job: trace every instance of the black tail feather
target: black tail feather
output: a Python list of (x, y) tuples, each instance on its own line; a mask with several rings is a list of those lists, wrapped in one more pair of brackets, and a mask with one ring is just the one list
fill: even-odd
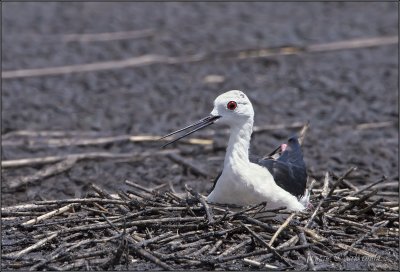
[(263, 158), (258, 160), (252, 161), (258, 164), (267, 168), (274, 178), (276, 184), (292, 194), (298, 197), (302, 196), (305, 191), (307, 179), (306, 166), (304, 161), (303, 156), (302, 150), (297, 136), (293, 136), (288, 139), (286, 149), (282, 153), (277, 159), (267, 158)]

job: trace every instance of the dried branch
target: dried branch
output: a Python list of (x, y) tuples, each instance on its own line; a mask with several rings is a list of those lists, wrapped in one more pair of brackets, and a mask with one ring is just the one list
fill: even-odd
[(295, 215), (295, 213), (292, 213), (285, 221), (285, 222), (281, 224), (281, 225), (278, 229), (274, 234), (271, 239), (269, 243), (270, 246), (272, 246), (275, 240), (278, 236), (283, 230), (290, 222), (294, 217)]
[[(305, 251), (305, 254), (307, 258), (307, 263), (308, 269), (312, 271), (316, 271), (316, 270), (312, 254), (310, 249), (307, 248)], [(299, 240), (303, 246), (308, 246), (308, 244), (307, 242), (303, 231), (300, 231), (299, 236)]]
[(68, 204), (68, 205), (40, 216), (36, 218), (23, 223), (21, 225), (25, 227), (31, 226), (34, 224), (36, 224), (52, 217), (56, 215), (59, 215), (73, 208), (77, 204)]
[(16, 259), (25, 255), (32, 251), (36, 250), (42, 247), (48, 242), (57, 237), (57, 235), (59, 234), (55, 233), (39, 241), (33, 245), (26, 248), (18, 252), (14, 253), (4, 254), (3, 256)]
[(87, 153), (73, 154), (54, 156), (41, 157), (33, 158), (29, 158), (13, 160), (9, 160), (1, 161), (1, 165), (3, 168), (16, 167), (21, 167), (25, 166), (38, 165), (58, 162), (64, 160), (102, 159), (130, 159), (134, 161), (140, 160), (146, 157), (157, 155), (166, 155), (180, 152), (177, 150), (171, 149), (169, 150), (164, 150), (152, 152), (132, 153), (121, 153), (123, 154), (104, 152), (93, 152)]
[(59, 174), (63, 172), (68, 170), (74, 166), (77, 161), (77, 157), (71, 157), (65, 159), (60, 162), (50, 166), (37, 172), (32, 175), (20, 177), (11, 180), (9, 184), (9, 188), (12, 189), (16, 189), (27, 184), (35, 181), (42, 180), (48, 177)]
[[(151, 54), (121, 60), (100, 62), (85, 64), (72, 65), (53, 67), (40, 68), (2, 71), (2, 77), (3, 79), (57, 75), (117, 69), (140, 67), (155, 64), (161, 64), (178, 65), (186, 63), (194, 63), (215, 58), (216, 53), (211, 53), (207, 54), (198, 54), (181, 57), (173, 57)], [(398, 36), (390, 36), (386, 37), (380, 37), (359, 39), (311, 45), (305, 47), (287, 46), (272, 48), (260, 48), (254, 49), (218, 52), (219, 57), (231, 58), (239, 60), (264, 57), (319, 52), (327, 52), (339, 50), (378, 46), (393, 44), (398, 43)], [(94, 39), (86, 37), (85, 39)]]

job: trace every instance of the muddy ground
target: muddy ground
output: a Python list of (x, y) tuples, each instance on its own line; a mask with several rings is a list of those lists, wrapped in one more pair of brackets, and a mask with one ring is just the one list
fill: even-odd
[[(389, 186), (380, 187), (384, 196), (398, 198), (398, 43), (386, 42), (368, 47), (361, 39), (376, 38), (380, 41), (398, 35), (398, 3), (109, 3), (47, 3), (2, 3), (2, 12), (2, 161), (9, 160), (89, 152), (136, 153), (157, 151), (161, 143), (120, 141), (113, 143), (86, 146), (36, 147), (29, 146), (29, 138), (15, 135), (17, 131), (50, 131), (94, 133), (95, 137), (125, 135), (162, 135), (205, 116), (211, 111), (214, 97), (230, 89), (244, 90), (254, 104), (256, 126), (281, 125), (310, 122), (311, 126), (307, 134), (303, 148), (309, 174), (321, 186), (323, 176), (328, 170), (340, 175), (353, 165), (359, 167), (348, 181), (358, 187), (386, 176)], [(35, 174), (48, 165), (35, 165), (2, 169), (2, 205), (11, 205), (45, 199), (59, 199), (84, 196), (92, 182), (112, 192), (124, 188), (124, 180), (128, 179), (149, 187), (169, 182), (179, 192), (186, 183), (204, 194), (212, 185), (211, 181), (222, 166), (227, 135), (221, 133), (222, 127), (215, 125), (207, 131), (200, 132), (193, 137), (214, 139), (213, 148), (200, 145), (177, 144), (171, 147), (184, 151), (180, 154), (208, 173), (208, 177), (200, 176), (165, 156), (150, 156), (141, 160), (125, 159), (80, 160), (66, 171), (11, 190), (9, 184), (19, 178)], [(21, 77), (11, 71), (123, 60), (149, 54), (183, 58), (197, 54), (210, 56), (198, 62), (162, 63), (96, 71), (70, 73)], [(288, 53), (311, 45), (358, 39), (362, 45), (356, 48), (292, 54), (273, 54), (266, 56), (235, 58), (226, 53), (250, 49), (286, 47)], [(253, 135), (252, 154), (262, 155), (271, 151), (300, 128), (267, 129)], [(122, 32), (143, 31), (128, 38), (111, 36), (66, 36), (71, 35)], [(210, 138), (209, 131), (216, 131)]]

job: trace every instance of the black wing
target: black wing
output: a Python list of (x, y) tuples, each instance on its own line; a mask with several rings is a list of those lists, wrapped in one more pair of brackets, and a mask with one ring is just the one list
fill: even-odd
[(299, 197), (303, 195), (305, 191), (307, 179), (306, 167), (303, 158), (301, 147), (298, 141), (297, 137), (291, 137), (288, 141), (287, 146), (284, 152), (276, 159), (268, 158), (264, 158), (257, 160), (251, 161), (265, 167), (269, 170), (278, 186), (279, 186), (293, 195)]

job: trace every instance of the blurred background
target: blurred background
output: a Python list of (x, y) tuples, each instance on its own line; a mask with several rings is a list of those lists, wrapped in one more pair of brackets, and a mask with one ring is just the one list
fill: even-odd
[[(387, 177), (380, 194), (398, 198), (398, 2), (334, 3), (107, 3), (7, 3), (2, 4), (2, 205), (8, 205), (35, 200), (85, 196), (90, 183), (94, 183), (112, 192), (125, 188), (124, 180), (131, 180), (149, 188), (164, 184), (180, 192), (185, 183), (204, 194), (211, 188), (213, 179), (222, 167), (228, 137), (225, 128), (215, 125), (192, 136), (208, 141), (192, 143), (178, 143), (168, 148), (177, 152), (175, 157), (159, 153), (162, 142), (147, 139), (148, 135), (158, 137), (209, 114), (215, 96), (232, 89), (240, 89), (248, 95), (254, 106), (256, 131), (253, 136), (251, 152), (259, 156), (269, 153), (310, 120), (310, 127), (302, 146), (309, 173), (320, 187), (327, 170), (339, 176), (352, 166), (358, 167), (347, 182), (357, 187)], [(84, 154), (82, 160), (67, 160), (71, 154)]]

